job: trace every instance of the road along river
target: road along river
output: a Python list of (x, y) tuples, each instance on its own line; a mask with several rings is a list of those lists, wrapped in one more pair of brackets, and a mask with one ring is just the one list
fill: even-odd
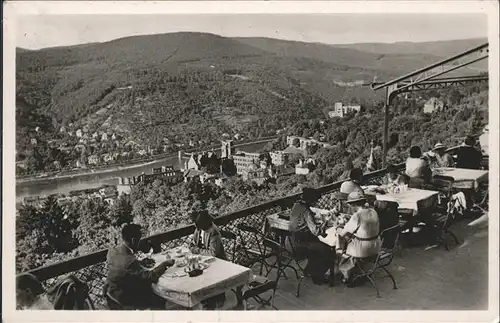
[[(106, 171), (99, 170), (95, 173), (85, 174), (78, 174), (60, 177), (60, 178), (55, 177), (33, 181), (21, 182), (16, 184), (16, 203), (20, 203), (24, 197), (55, 194), (68, 194), (70, 191), (77, 190), (96, 188), (106, 184), (116, 185), (118, 182), (117, 177), (128, 177), (140, 175), (141, 173), (152, 174), (152, 169), (166, 165), (173, 165), (177, 170), (180, 167), (177, 155), (138, 165), (132, 165), (120, 167)], [(267, 144), (268, 141), (262, 141), (234, 146), (238, 149), (247, 152), (255, 152), (261, 149)]]

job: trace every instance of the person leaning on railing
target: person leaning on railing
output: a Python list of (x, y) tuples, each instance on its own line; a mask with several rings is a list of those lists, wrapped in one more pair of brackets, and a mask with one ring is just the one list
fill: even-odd
[(165, 260), (153, 269), (149, 270), (143, 267), (135, 255), (139, 248), (139, 243), (141, 239), (141, 226), (136, 224), (126, 224), (122, 229), (122, 235), (123, 243), (113, 248), (109, 249), (107, 256), (108, 275), (107, 278), (107, 296), (124, 308), (144, 309), (157, 308), (164, 308), (166, 302), (159, 297), (153, 294), (151, 284), (157, 281), (166, 270), (174, 264), (174, 260), (170, 259)]

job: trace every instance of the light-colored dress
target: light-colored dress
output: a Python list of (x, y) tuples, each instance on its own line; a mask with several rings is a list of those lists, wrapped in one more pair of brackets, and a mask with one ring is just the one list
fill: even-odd
[(354, 238), (349, 242), (345, 253), (350, 256), (358, 258), (362, 258), (377, 255), (381, 247), (381, 241), (378, 235), (380, 228), (379, 219), (376, 211), (370, 208), (363, 208), (354, 213), (341, 232), (341, 236), (345, 236), (349, 233), (354, 235)]
[[(377, 255), (381, 249), (382, 244), (379, 235), (380, 225), (378, 216), (375, 210), (368, 208), (363, 208), (354, 213), (339, 235), (343, 237), (338, 240), (337, 252), (345, 248), (345, 253), (341, 253), (339, 260), (339, 269), (343, 276), (347, 279), (353, 276), (353, 272), (356, 267), (359, 258), (364, 258)], [(350, 234), (355, 236), (348, 242), (346, 248), (345, 245), (345, 239), (350, 240), (346, 236)]]

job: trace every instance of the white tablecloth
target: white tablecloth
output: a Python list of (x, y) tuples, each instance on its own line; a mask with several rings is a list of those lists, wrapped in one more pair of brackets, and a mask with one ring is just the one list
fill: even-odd
[(426, 208), (431, 206), (437, 201), (437, 197), (439, 193), (436, 191), (425, 190), (412, 188), (408, 188), (406, 191), (402, 191), (398, 193), (376, 194), (376, 200), (387, 201), (393, 201), (399, 203), (399, 208), (403, 209), (411, 209), (417, 211), (422, 208)]
[(328, 229), (324, 232), (328, 235), (325, 237), (320, 236), (318, 237), (320, 241), (330, 246), (331, 247), (336, 247), (338, 239), (337, 233), (337, 229), (336, 227), (332, 227)]
[[(173, 267), (169, 268), (156, 284), (152, 285), (154, 292), (159, 296), (167, 300), (179, 305), (190, 308), (197, 306), (202, 301), (211, 297), (238, 287), (248, 284), (251, 280), (253, 276), (251, 269), (226, 261), (217, 258), (210, 263), (208, 268), (204, 270), (203, 274), (196, 277), (190, 277), (186, 275), (182, 277), (169, 277), (174, 273), (184, 273), (184, 267)], [(153, 256), (157, 263), (165, 260), (165, 255), (158, 254)], [(178, 258), (172, 257), (177, 260), (183, 258)]]
[[(488, 171), (483, 170), (479, 170), (456, 168), (437, 168), (433, 170), (433, 175), (448, 176), (453, 178), (455, 182), (454, 183), (454, 188), (472, 188), (477, 189), (481, 183), (488, 181)], [(473, 187), (469, 186), (473, 184)]]

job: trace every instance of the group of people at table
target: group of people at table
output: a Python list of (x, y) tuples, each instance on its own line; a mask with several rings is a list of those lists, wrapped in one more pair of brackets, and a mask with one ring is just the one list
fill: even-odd
[[(293, 205), (290, 215), (290, 228), (294, 233), (287, 242), (297, 248), (304, 248), (307, 259), (306, 274), (311, 276), (314, 284), (322, 284), (328, 281), (326, 275), (334, 263), (338, 264), (338, 271), (342, 276), (342, 281), (348, 286), (355, 286), (353, 279), (357, 260), (377, 255), (383, 246), (380, 237), (380, 219), (373, 206), (367, 203), (367, 198), (361, 184), (363, 176), (361, 169), (355, 168), (349, 172), (349, 179), (340, 185), (340, 193), (345, 199), (348, 210), (349, 217), (342, 227), (338, 227), (335, 233), (337, 240), (335, 254), (330, 246), (321, 241), (320, 237), (325, 237), (331, 224), (333, 213), (325, 217), (318, 223), (311, 208), (320, 197), (315, 189), (305, 187), (300, 200)], [(152, 283), (157, 282), (167, 269), (173, 266), (175, 261), (169, 257), (151, 269), (145, 268), (137, 256), (141, 239), (141, 227), (136, 224), (126, 224), (122, 230), (122, 244), (110, 249), (107, 256), (107, 295), (125, 308), (136, 309), (165, 309), (165, 300), (152, 292)], [(444, 145), (437, 143), (431, 153), (422, 154), (421, 149), (415, 146), (410, 149), (410, 155), (406, 162), (405, 174), (399, 174), (393, 165), (387, 166), (387, 172), (380, 184), (387, 185), (408, 185), (413, 181), (417, 185), (429, 183), (432, 177), (432, 167), (454, 167), (479, 170), (482, 156), (474, 146), (474, 140), (468, 136), (463, 146), (458, 150), (455, 166), (453, 158), (446, 153)], [(226, 259), (220, 231), (207, 211), (196, 211), (190, 215), (196, 227), (190, 247), (191, 253), (208, 255), (221, 259)], [(30, 309), (44, 309), (51, 308), (41, 284), (32, 274), (19, 275), (17, 281), (17, 308)], [(225, 300), (225, 293), (205, 299), (203, 303), (205, 308), (213, 309), (221, 306)]]
[[(320, 197), (314, 189), (304, 187), (301, 200), (294, 205), (290, 214), (290, 235), (289, 239), (294, 249), (304, 249), (308, 259), (308, 263), (305, 271), (311, 276), (314, 283), (319, 284), (327, 283), (329, 279), (326, 274), (331, 268), (332, 263), (338, 264), (338, 271), (342, 276), (342, 280), (348, 287), (353, 287), (356, 283), (353, 279), (356, 269), (356, 262), (360, 259), (376, 256), (380, 252), (382, 245), (380, 237), (380, 219), (372, 204), (368, 202), (367, 196), (361, 185), (363, 174), (360, 168), (353, 168), (349, 173), (349, 179), (341, 184), (339, 198), (346, 201), (347, 211), (350, 217), (345, 225), (337, 227), (333, 234), (337, 240), (335, 244), (336, 253), (332, 252), (331, 246), (323, 242), (328, 234), (332, 234), (329, 229), (332, 225), (331, 217), (338, 216), (339, 210), (333, 212), (319, 220), (311, 208)], [(433, 169), (447, 167), (478, 170), (481, 166), (482, 154), (475, 146), (475, 141), (473, 137), (467, 137), (462, 145), (457, 151), (456, 160), (446, 152), (446, 147), (438, 142), (432, 151), (424, 154), (418, 146), (411, 147), (406, 163), (406, 168), (404, 174), (399, 174), (396, 167), (392, 165), (387, 165), (387, 172), (379, 184), (386, 187), (394, 186), (419, 189), (427, 189), (432, 188)]]

